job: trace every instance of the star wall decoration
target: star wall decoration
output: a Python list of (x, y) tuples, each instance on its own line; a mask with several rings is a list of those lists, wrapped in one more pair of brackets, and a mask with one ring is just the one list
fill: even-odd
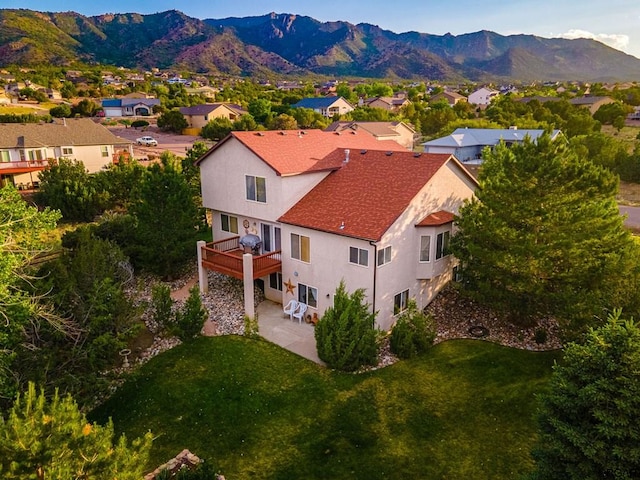
[(285, 281), (284, 284), (286, 288), (286, 293), (291, 293), (292, 295), (294, 294), (295, 284), (292, 283), (290, 279), (288, 279), (286, 283)]

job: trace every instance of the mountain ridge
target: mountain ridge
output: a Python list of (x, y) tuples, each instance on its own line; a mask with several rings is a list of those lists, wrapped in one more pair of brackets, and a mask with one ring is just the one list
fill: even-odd
[(133, 68), (184, 69), (199, 73), (246, 76), (271, 75), (315, 75), (410, 79), (491, 81), (495, 80), (522, 81), (548, 80), (620, 81), (640, 79), (640, 60), (594, 40), (547, 38), (524, 34), (505, 36), (486, 30), (458, 35), (437, 35), (413, 31), (397, 33), (366, 23), (353, 24), (345, 21), (322, 22), (308, 16), (272, 12), (266, 15), (202, 20), (188, 16), (176, 9), (152, 14), (112, 13), (89, 17), (73, 12), (40, 12), (23, 9), (0, 9), (0, 66), (45, 64), (64, 65), (76, 61), (109, 64)]

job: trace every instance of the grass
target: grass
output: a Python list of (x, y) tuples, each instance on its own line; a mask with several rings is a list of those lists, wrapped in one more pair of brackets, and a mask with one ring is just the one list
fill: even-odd
[(438, 345), (419, 358), (365, 374), (353, 375), (330, 371), (268, 342), (235, 336), (201, 338), (160, 355), (138, 370), (111, 399), (91, 413), (91, 420), (103, 422), (112, 417), (117, 431), (126, 433), (130, 439), (150, 430), (156, 435), (149, 471), (186, 448), (208, 461), (228, 479), (324, 479), (328, 478), (397, 479), (512, 479), (532, 468), (529, 452), (536, 435), (535, 394), (545, 387), (558, 353), (532, 353), (472, 340), (449, 341)]

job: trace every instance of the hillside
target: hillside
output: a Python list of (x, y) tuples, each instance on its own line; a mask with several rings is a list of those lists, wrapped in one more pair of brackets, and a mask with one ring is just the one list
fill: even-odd
[(133, 68), (179, 68), (201, 73), (253, 76), (257, 75), (310, 74), (380, 78), (447, 80), (558, 80), (617, 81), (634, 80), (640, 77), (640, 60), (590, 39), (551, 39), (528, 35), (503, 36), (488, 30), (461, 35), (437, 35), (415, 32), (396, 33), (368, 24), (353, 25), (347, 22), (320, 22), (310, 17), (275, 13), (253, 17), (199, 20), (174, 10), (148, 15), (134, 13), (110, 14), (88, 17), (73, 12), (47, 13), (21, 9), (0, 9), (0, 66), (43, 64), (66, 65), (77, 61), (109, 64)]

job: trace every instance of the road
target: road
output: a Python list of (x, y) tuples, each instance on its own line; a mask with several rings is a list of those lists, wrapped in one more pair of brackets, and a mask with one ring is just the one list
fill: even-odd
[[(154, 157), (158, 158), (162, 152), (169, 151), (179, 156), (184, 157), (195, 141), (204, 141), (211, 147), (212, 142), (203, 140), (200, 136), (182, 135), (160, 131), (157, 127), (153, 126), (146, 127), (144, 131), (142, 129), (126, 128), (122, 126), (115, 127), (108, 127), (113, 134), (133, 142), (134, 156), (137, 160), (147, 160)], [(136, 138), (149, 135), (158, 141), (158, 147), (147, 146), (143, 146), (135, 144)]]
[(640, 207), (624, 206), (619, 206), (619, 211), (620, 209), (621, 214), (626, 214), (627, 216), (625, 223), (627, 227), (636, 229), (640, 229)]

